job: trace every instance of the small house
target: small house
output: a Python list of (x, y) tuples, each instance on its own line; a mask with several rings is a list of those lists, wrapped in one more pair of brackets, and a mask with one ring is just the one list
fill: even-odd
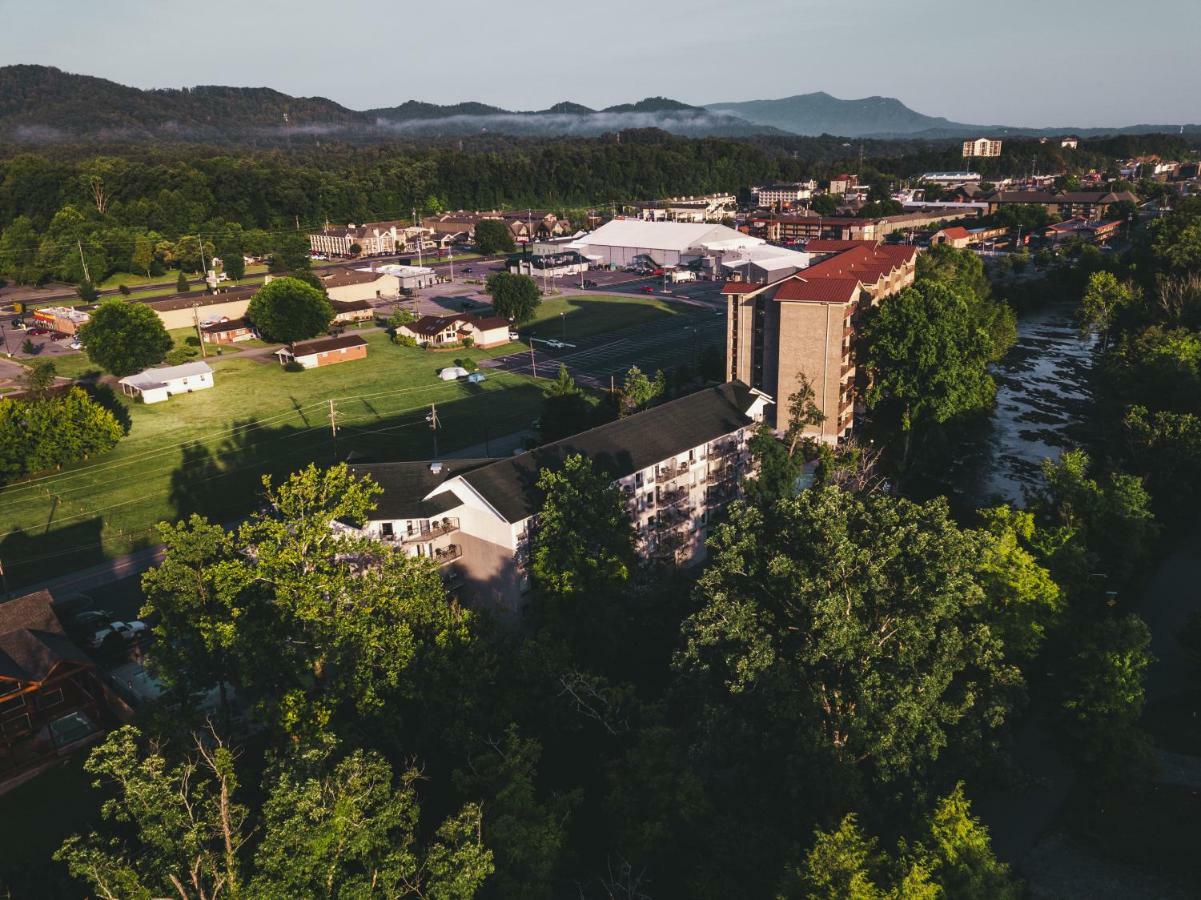
[(0, 603), (0, 793), (20, 782), (22, 777), (96, 739), (103, 733), (103, 689), (96, 676), (95, 664), (65, 633), (48, 591), (43, 590)]
[(356, 300), (337, 300), (331, 298), (330, 302), (335, 314), (333, 321), (337, 323), (350, 323), (369, 320), (374, 317), (374, 308), (370, 302), (362, 299)]
[(223, 316), (220, 320), (201, 324), (201, 334), (205, 343), (216, 344), (226, 344), (240, 342), (253, 339), (256, 335), (252, 324), (245, 317), (230, 319)]
[(510, 322), (501, 316), (482, 316), (474, 314), (460, 314), (443, 316), (424, 316), (414, 322), (397, 328), (398, 333), (412, 337), (422, 346), (444, 347), (460, 346), (469, 338), (475, 347), (486, 348), (503, 345), (510, 341), (509, 334)]
[(295, 362), (307, 369), (317, 368), (367, 357), (368, 342), (360, 335), (342, 335), (293, 343), (276, 351), (282, 366)]
[(172, 395), (210, 388), (214, 385), (212, 368), (206, 363), (199, 361), (173, 366), (148, 369), (140, 373), (122, 378), (119, 383), (125, 396), (140, 397), (144, 403), (156, 403), (168, 400)]

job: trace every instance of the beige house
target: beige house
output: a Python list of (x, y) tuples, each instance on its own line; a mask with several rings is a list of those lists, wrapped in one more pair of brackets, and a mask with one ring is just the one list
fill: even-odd
[(507, 319), (497, 316), (486, 317), (475, 314), (453, 314), (445, 316), (424, 316), (414, 322), (398, 327), (397, 333), (414, 338), (422, 346), (440, 347), (445, 346), (460, 346), (469, 338), (473, 346), (484, 348), (499, 346), (510, 342), (509, 332), (510, 324)]
[(452, 460), (444, 462), (398, 462), (351, 465), (353, 474), (370, 477), (384, 489), (376, 509), (360, 531), (412, 555), (430, 558), (442, 568), (446, 582), (474, 604), (506, 613), (518, 613), (528, 590), (531, 543), (542, 498), (535, 485), (541, 469), (560, 467), (569, 455), (582, 454), (610, 476), (622, 492), (641, 556), (669, 565), (686, 566), (704, 558), (709, 527), (715, 515), (740, 494), (740, 482), (755, 471), (747, 443), (771, 399), (736, 382), (704, 390), (513, 457), (495, 460)]
[(343, 324), (370, 320), (374, 318), (374, 307), (370, 302), (363, 300), (344, 301), (331, 299), (331, 305), (334, 310), (334, 322)]
[(1002, 148), (1002, 141), (986, 138), (964, 140), (962, 146), (962, 154), (963, 158), (978, 157), (1000, 157)]
[(235, 319), (244, 317), (252, 298), (258, 289), (256, 285), (224, 289), (212, 294), (199, 292), (179, 293), (162, 298), (134, 301), (143, 303), (154, 310), (168, 330), (193, 327), (226, 319)]
[(729, 282), (721, 289), (727, 300), (727, 379), (742, 381), (774, 397), (785, 398), (795, 390), (800, 374), (808, 379), (825, 418), (821, 426), (808, 429), (815, 438), (834, 444), (853, 430), (856, 396), (865, 383), (856, 370), (856, 333), (863, 311), (914, 282), (917, 250), (908, 246), (857, 242), (782, 280), (768, 284)]

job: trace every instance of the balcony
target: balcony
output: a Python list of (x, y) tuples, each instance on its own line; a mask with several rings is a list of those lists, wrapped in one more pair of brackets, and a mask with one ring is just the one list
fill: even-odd
[(740, 445), (738, 441), (734, 440), (727, 440), (710, 446), (708, 456), (712, 459), (718, 460), (727, 458), (739, 451)]
[(658, 467), (655, 477), (655, 483), (664, 484), (687, 475), (690, 471), (690, 466), (687, 464), (671, 464)]
[(447, 546), (435, 549), (432, 558), (441, 566), (461, 558), (463, 554), (461, 546), (456, 544), (448, 544)]
[(430, 541), (438, 537), (458, 531), (460, 526), (459, 518), (445, 517), (439, 520), (430, 520), (429, 525), (419, 531), (406, 532), (399, 537), (403, 543), (422, 543)]
[(723, 504), (732, 500), (737, 496), (737, 485), (734, 479), (728, 479), (720, 483), (709, 486), (706, 496), (707, 500), (710, 504)]
[(683, 486), (676, 486), (662, 490), (657, 501), (660, 508), (669, 508), (687, 500), (691, 493), (689, 489)]
[(676, 529), (690, 522), (692, 513), (691, 507), (678, 506), (660, 511), (655, 522), (655, 528), (660, 531)]
[(657, 558), (674, 558), (677, 551), (687, 543), (687, 536), (677, 532), (662, 534), (650, 549), (651, 556)]

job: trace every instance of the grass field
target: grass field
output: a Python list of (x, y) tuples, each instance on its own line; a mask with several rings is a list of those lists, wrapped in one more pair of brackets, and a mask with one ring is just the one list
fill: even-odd
[(544, 298), (533, 321), (520, 326), (521, 334), (547, 338), (572, 340), (632, 327), (665, 322), (672, 317), (689, 315), (689, 307), (650, 297), (643, 298), (631, 295), (588, 295)]
[[(329, 464), (356, 450), (387, 459), (424, 458), (432, 455), (432, 437), (425, 419), (430, 403), (438, 403), (440, 450), (450, 451), (527, 428), (541, 412), (542, 385), (520, 375), (493, 372), (482, 385), (438, 381), (435, 371), (461, 358), (481, 359), (507, 350), (434, 353), (391, 345), (385, 333), (368, 333), (369, 358), (319, 370), (286, 373), (274, 360), (231, 356), (208, 359), (215, 371), (215, 388), (148, 406), (115, 396), (116, 410), (129, 420), (129, 434), (113, 452), (57, 472), (16, 484), (0, 492), (0, 556), (13, 586), (74, 570), (155, 542), (154, 524), (198, 512), (216, 521), (231, 522), (253, 508), (262, 474), (284, 475), (312, 461)], [(329, 401), (334, 400), (339, 426), (337, 442), (330, 436)]]

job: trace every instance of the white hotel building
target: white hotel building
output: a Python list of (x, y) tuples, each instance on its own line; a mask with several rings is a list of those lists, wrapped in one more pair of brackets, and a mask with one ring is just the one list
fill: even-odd
[(372, 517), (358, 531), (415, 555), (435, 559), (444, 569), (444, 580), (467, 601), (507, 614), (519, 612), (529, 587), (530, 540), (542, 499), (536, 485), (541, 469), (559, 467), (569, 455), (582, 454), (613, 478), (625, 497), (640, 555), (681, 567), (702, 560), (711, 517), (740, 494), (741, 481), (754, 471), (747, 441), (761, 422), (771, 399), (737, 381), (710, 388), (510, 458), (419, 462), (353, 463), (354, 475), (368, 476), (384, 489)]

